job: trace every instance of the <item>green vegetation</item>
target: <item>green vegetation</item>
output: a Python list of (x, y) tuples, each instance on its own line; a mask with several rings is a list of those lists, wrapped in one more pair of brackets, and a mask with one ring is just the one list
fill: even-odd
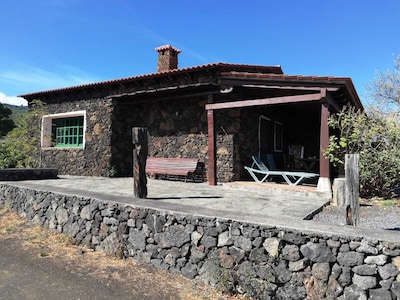
[(12, 112), (9, 108), (0, 103), (0, 138), (3, 137), (15, 127), (15, 123), (14, 122), (11, 118)]
[(40, 160), (40, 122), (42, 115), (46, 114), (44, 105), (41, 101), (35, 100), (30, 105), (31, 109), (27, 112), (19, 117), (16, 122), (16, 127), (9, 132), (0, 145), (0, 168), (25, 168), (38, 167)]
[(329, 117), (329, 125), (337, 134), (330, 137), (330, 143), (324, 154), (335, 165), (340, 165), (344, 163), (344, 154), (360, 153), (360, 195), (367, 198), (376, 197), (390, 198), (400, 186), (400, 122), (399, 118), (400, 108), (400, 56), (396, 61), (394, 72), (379, 73), (377, 78), (370, 86), (371, 93), (373, 100), (369, 105), (366, 113), (358, 111), (350, 107), (346, 107), (338, 113)]
[(396, 202), (392, 200), (384, 200), (381, 202), (382, 206), (391, 207), (396, 206)]
[(15, 122), (24, 114), (28, 111), (28, 106), (19, 106), (7, 104), (3, 104), (3, 106), (11, 110), (12, 112), (10, 118)]

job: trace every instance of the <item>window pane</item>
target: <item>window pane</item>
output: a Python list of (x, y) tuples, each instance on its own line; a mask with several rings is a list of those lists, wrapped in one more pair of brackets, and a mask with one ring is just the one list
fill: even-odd
[(54, 119), (52, 122), (53, 129), (52, 130), (55, 136), (53, 138), (55, 142), (55, 146), (83, 146), (83, 116), (78, 117), (66, 118)]

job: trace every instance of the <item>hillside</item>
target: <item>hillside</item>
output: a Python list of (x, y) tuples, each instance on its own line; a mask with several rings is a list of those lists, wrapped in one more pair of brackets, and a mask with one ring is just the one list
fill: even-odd
[(11, 119), (15, 120), (14, 121), (21, 115), (28, 111), (28, 106), (18, 106), (2, 103), (3, 106), (9, 108), (12, 112)]

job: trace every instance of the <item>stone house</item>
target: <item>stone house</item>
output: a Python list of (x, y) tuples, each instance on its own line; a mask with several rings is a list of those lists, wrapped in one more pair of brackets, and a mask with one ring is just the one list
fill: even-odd
[(330, 189), (330, 179), (334, 172), (322, 153), (329, 141), (328, 114), (340, 110), (346, 103), (362, 109), (362, 105), (350, 78), (311, 76), (294, 76), (284, 74), (280, 66), (268, 66), (221, 63), (215, 63), (178, 69), (178, 56), (181, 51), (169, 45), (158, 47), (158, 70), (154, 73), (22, 95), (28, 102), (37, 99), (45, 103), (48, 114), (42, 117), (41, 152), (41, 166), (58, 168), (61, 174), (96, 176), (132, 176), (132, 142), (131, 131), (133, 127), (146, 127), (149, 134), (149, 155), (161, 157), (184, 157), (197, 158), (205, 164), (205, 170), (209, 184), (248, 179), (243, 167), (251, 163), (251, 155), (258, 153), (273, 153), (278, 168), (288, 168), (288, 150), (291, 145), (302, 145), (303, 157), (314, 158), (317, 163), (315, 167), (320, 176), (318, 186), (320, 190)]

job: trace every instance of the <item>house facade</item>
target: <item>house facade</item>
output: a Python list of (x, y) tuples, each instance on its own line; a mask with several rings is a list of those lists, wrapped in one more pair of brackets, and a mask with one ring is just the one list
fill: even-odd
[(148, 129), (149, 155), (159, 157), (182, 157), (197, 158), (205, 164), (205, 171), (209, 184), (248, 179), (243, 166), (250, 164), (252, 154), (273, 153), (278, 168), (289, 168), (289, 150), (291, 145), (302, 145), (303, 157), (316, 160), (313, 168), (321, 175), (318, 184), (320, 191), (329, 188), (333, 170), (322, 154), (329, 141), (328, 115), (341, 109), (346, 103), (362, 110), (362, 105), (350, 78), (284, 75), (280, 66), (268, 66), (216, 63), (185, 68), (178, 68), (178, 56), (181, 51), (168, 45), (156, 48), (158, 55), (157, 72), (149, 74), (22, 95), (29, 103), (36, 99), (43, 101), (48, 113), (42, 118), (41, 143), (41, 166), (58, 168), (60, 174), (95, 176), (132, 176), (132, 139), (131, 132), (133, 127), (144, 127)]

